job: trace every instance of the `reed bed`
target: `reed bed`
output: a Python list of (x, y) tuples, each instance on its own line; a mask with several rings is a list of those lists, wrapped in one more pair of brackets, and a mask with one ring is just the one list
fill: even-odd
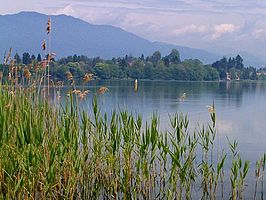
[[(84, 100), (90, 91), (80, 91), (75, 88), (73, 74), (68, 73), (70, 91), (65, 104), (60, 106), (60, 100), (59, 96), (62, 83), (58, 84), (53, 87), (56, 103), (51, 103), (47, 97), (46, 89), (39, 84), (44, 81), (42, 69), (37, 73), (24, 70), (24, 75), (17, 79), (25, 85), (18, 84), (14, 76), (0, 87), (0, 199), (7, 199), (201, 199), (243, 199), (246, 187), (245, 181), (249, 170), (249, 161), (244, 161), (237, 150), (238, 146), (236, 141), (229, 142), (230, 154), (216, 152), (214, 146), (217, 133), (216, 126), (216, 115), (214, 105), (209, 107), (210, 123), (194, 130), (189, 129), (189, 120), (187, 116), (180, 114), (176, 114), (169, 117), (170, 127), (168, 131), (161, 131), (159, 125), (159, 117), (155, 115), (145, 123), (140, 115), (135, 117), (127, 111), (113, 112), (109, 119), (105, 113), (100, 113), (97, 101), (97, 95), (103, 95), (109, 88), (101, 87), (94, 95), (91, 107), (93, 112), (90, 114), (79, 108), (78, 102)], [(254, 200), (258, 197), (259, 189), (261, 189), (260, 197), (263, 197), (263, 182), (266, 156), (263, 155), (256, 165), (255, 175)], [(228, 175), (225, 172), (225, 162), (231, 162)], [(230, 190), (226, 189), (225, 184), (226, 180), (230, 182)]]

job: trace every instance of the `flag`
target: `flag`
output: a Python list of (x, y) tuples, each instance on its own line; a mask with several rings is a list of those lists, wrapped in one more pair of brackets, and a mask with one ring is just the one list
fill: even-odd
[(45, 50), (46, 50), (46, 41), (44, 40), (42, 45), (42, 49)]
[(47, 29), (46, 27), (47, 33), (48, 34), (50, 34), (51, 30), (51, 18), (49, 17), (47, 24)]

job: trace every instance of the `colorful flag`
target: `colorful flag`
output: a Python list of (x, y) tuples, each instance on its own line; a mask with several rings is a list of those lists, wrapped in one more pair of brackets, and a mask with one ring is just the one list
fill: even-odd
[(49, 17), (47, 24), (47, 29), (46, 27), (47, 33), (48, 34), (50, 34), (51, 30), (51, 18)]
[(44, 40), (42, 45), (42, 49), (45, 50), (46, 50), (46, 41)]

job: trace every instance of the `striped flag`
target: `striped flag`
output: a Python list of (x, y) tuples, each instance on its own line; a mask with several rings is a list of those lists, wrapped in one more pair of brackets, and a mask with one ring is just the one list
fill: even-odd
[(45, 50), (46, 50), (46, 41), (44, 40), (42, 44), (42, 49)]
[(47, 33), (48, 34), (50, 34), (51, 30), (51, 18), (49, 17), (47, 24), (47, 29), (46, 27)]

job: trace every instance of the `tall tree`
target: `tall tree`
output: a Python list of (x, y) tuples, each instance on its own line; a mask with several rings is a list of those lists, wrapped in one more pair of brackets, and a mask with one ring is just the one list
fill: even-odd
[(229, 57), (227, 67), (228, 70), (232, 68), (235, 68), (236, 66), (236, 62), (235, 58), (233, 58)]
[(175, 64), (177, 64), (181, 62), (180, 55), (179, 51), (177, 49), (173, 49), (169, 55), (168, 57), (170, 62), (170, 63)]
[(41, 56), (42, 55), (38, 54), (37, 59), (38, 62), (41, 62), (42, 60)]
[(34, 54), (31, 56), (31, 61), (35, 61), (36, 58)]
[(118, 63), (118, 64), (122, 70), (124, 70), (128, 67), (128, 63), (127, 63), (125, 58), (123, 58), (119, 60)]
[(243, 59), (240, 55), (237, 55), (235, 59), (236, 63), (236, 68), (239, 69), (243, 69), (244, 68)]
[(17, 64), (20, 64), (21, 63), (21, 59), (18, 53), (16, 53), (14, 57), (15, 60)]
[(142, 54), (140, 58), (143, 62), (145, 59), (144, 54)]
[(165, 66), (169, 67), (170, 65), (170, 63), (169, 56), (166, 56), (161, 59), (164, 61)]
[(26, 53), (23, 53), (22, 60), (23, 64), (27, 65), (31, 63), (31, 57), (29, 53), (28, 52), (24, 52)]
[(73, 62), (78, 62), (78, 58), (76, 54), (73, 56)]
[(220, 78), (220, 79), (224, 79), (226, 78), (226, 74), (228, 71), (228, 61), (226, 57), (223, 57), (221, 60), (217, 61), (216, 62), (212, 64), (212, 68), (213, 67), (219, 72)]
[(160, 51), (157, 51), (153, 53), (152, 58), (152, 62), (155, 64), (157, 64), (159, 60), (160, 62), (161, 58), (161, 54)]

